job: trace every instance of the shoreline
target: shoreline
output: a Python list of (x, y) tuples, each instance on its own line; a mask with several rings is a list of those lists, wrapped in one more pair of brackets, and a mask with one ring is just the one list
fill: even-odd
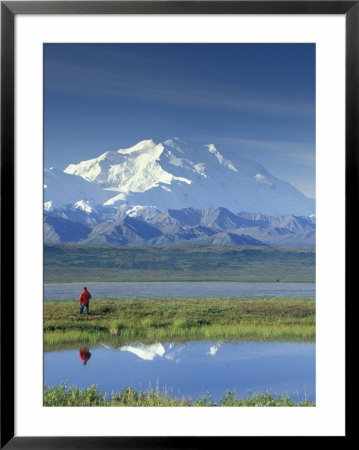
[(224, 298), (215, 297), (208, 299), (194, 297), (188, 298), (134, 298), (100, 299), (90, 302), (90, 316), (78, 315), (78, 302), (69, 300), (44, 301), (44, 345), (47, 349), (53, 346), (75, 344), (79, 342), (93, 344), (104, 342), (126, 342), (143, 341), (152, 342), (168, 340), (205, 340), (209, 339), (234, 340), (294, 340), (315, 341), (315, 299), (307, 300), (284, 298), (279, 300), (248, 298)]
[(179, 397), (170, 395), (168, 391), (153, 390), (137, 391), (131, 387), (126, 387), (121, 391), (113, 392), (110, 398), (106, 398), (106, 392), (98, 390), (96, 384), (82, 389), (76, 386), (66, 387), (63, 385), (57, 385), (53, 386), (44, 386), (43, 407), (71, 406), (136, 407), (230, 407), (303, 407), (315, 407), (317, 402), (304, 399), (295, 402), (290, 396), (284, 395), (280, 395), (270, 392), (249, 394), (247, 397), (238, 397), (235, 391), (227, 390), (219, 401), (215, 401), (211, 399), (210, 392), (195, 399), (184, 396)]

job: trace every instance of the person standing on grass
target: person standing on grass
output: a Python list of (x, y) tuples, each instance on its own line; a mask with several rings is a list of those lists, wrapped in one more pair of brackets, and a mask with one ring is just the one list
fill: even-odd
[(82, 314), (83, 309), (86, 308), (86, 312), (87, 316), (89, 313), (89, 301), (92, 297), (86, 286), (85, 286), (82, 291), (79, 298), (80, 308), (79, 314)]

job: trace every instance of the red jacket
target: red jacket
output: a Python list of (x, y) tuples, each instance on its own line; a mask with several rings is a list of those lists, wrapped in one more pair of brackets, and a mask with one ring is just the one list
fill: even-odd
[(90, 293), (86, 290), (83, 290), (81, 294), (80, 293), (79, 302), (81, 304), (89, 304), (89, 300), (92, 298)]
[(79, 355), (84, 364), (86, 364), (89, 359), (90, 359), (91, 355), (91, 354), (87, 348), (83, 348), (79, 350)]

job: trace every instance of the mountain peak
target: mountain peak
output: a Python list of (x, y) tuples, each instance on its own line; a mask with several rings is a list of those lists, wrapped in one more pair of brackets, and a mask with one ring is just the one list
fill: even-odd
[(124, 154), (128, 154), (136, 152), (147, 151), (153, 149), (157, 144), (151, 139), (146, 139), (148, 140), (143, 140), (139, 142), (133, 146), (125, 149), (120, 148), (117, 152), (117, 153)]
[[(64, 172), (85, 180), (91, 185), (104, 192), (98, 199), (100, 204), (119, 207), (124, 204), (128, 205), (153, 206), (159, 210), (163, 211), (169, 208), (179, 210), (184, 208), (213, 209), (220, 207), (226, 208), (231, 211), (277, 215), (309, 215), (315, 213), (315, 201), (307, 197), (287, 182), (278, 179), (256, 162), (245, 159), (232, 151), (229, 158), (224, 150), (213, 143), (202, 145), (187, 145), (176, 137), (157, 144), (153, 139), (144, 139), (131, 147), (103, 153), (99, 157), (68, 166)], [(93, 195), (76, 199), (76, 201), (95, 201)], [(46, 194), (52, 190), (45, 189), (46, 202), (55, 200)], [(56, 171), (51, 171), (54, 176)]]

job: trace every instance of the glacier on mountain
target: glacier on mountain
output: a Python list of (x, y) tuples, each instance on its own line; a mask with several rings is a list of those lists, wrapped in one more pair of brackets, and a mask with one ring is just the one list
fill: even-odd
[(290, 214), (305, 216), (315, 213), (315, 201), (307, 197), (288, 182), (280, 180), (272, 175), (260, 164), (241, 157), (232, 152), (230, 158), (226, 156), (225, 151), (212, 143), (198, 146), (184, 144), (178, 137), (157, 143), (150, 139), (144, 140), (129, 148), (121, 148), (116, 151), (107, 151), (96, 158), (76, 163), (69, 164), (63, 172), (55, 169), (45, 169), (44, 191), (45, 209), (67, 208), (71, 206), (91, 213), (97, 206), (120, 209), (125, 205), (127, 209), (135, 206), (152, 207), (158, 210), (191, 208), (208, 209), (224, 207), (234, 212), (256, 213), (280, 216)]

